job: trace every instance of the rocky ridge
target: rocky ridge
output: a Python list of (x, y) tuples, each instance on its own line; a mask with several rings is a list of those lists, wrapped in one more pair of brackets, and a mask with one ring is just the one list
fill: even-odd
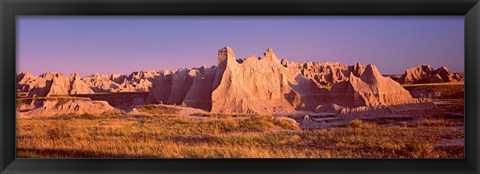
[(404, 84), (410, 84), (429, 83), (433, 83), (454, 82), (459, 82), (463, 81), (463, 79), (460, 75), (449, 70), (447, 67), (443, 66), (436, 69), (433, 69), (430, 65), (424, 64), (422, 65), (418, 65), (414, 67), (408, 69), (402, 74), (400, 78), (397, 79), (398, 82)]
[(415, 99), (397, 82), (388, 77), (383, 77), (374, 64), (364, 65), (357, 63), (351, 66), (336, 62), (289, 62), (285, 59), (279, 60), (273, 50), (269, 48), (261, 57), (252, 56), (237, 60), (232, 48), (224, 47), (218, 51), (217, 65), (210, 67), (203, 66), (198, 68), (156, 71), (137, 71), (128, 76), (117, 74), (108, 75), (94, 74), (80, 79), (76, 73), (69, 77), (56, 73), (49, 73), (36, 77), (28, 73), (21, 73), (17, 75), (18, 91), (28, 91), (29, 96), (44, 96), (65, 94), (103, 92), (111, 93), (116, 92), (149, 91), (149, 94), (145, 103), (157, 103), (183, 105), (201, 109), (215, 113), (248, 113), (267, 114), (295, 112), (301, 110), (323, 112), (333, 109), (336, 113), (349, 113), (393, 106), (416, 104), (429, 101)]
[(28, 97), (41, 97), (57, 95), (80, 94), (90, 94), (94, 93), (81, 79), (77, 73), (72, 73), (72, 76), (67, 76), (61, 73), (55, 72), (49, 72), (43, 74), (39, 76), (34, 76), (29, 73), (19, 73), (17, 76), (17, 91), (22, 92), (28, 92)]
[(61, 115), (74, 114), (78, 115), (85, 114), (89, 114), (93, 115), (102, 114), (106, 112), (111, 112), (116, 110), (105, 101), (93, 101), (87, 98), (59, 98), (43, 98), (27, 99), (17, 100), (17, 117), (25, 118), (40, 117), (48, 117)]

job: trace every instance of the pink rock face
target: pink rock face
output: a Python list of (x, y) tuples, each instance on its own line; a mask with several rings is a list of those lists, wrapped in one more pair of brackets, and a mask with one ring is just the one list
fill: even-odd
[(435, 70), (429, 65), (424, 64), (422, 65), (418, 65), (409, 69), (407, 69), (403, 75), (397, 80), (399, 83), (406, 84), (432, 83), (452, 82), (456, 82), (463, 81), (463, 78), (462, 78), (456, 73), (451, 72), (447, 67), (443, 66)]
[[(361, 106), (370, 107), (403, 105), (415, 102), (412, 97), (401, 85), (390, 78), (382, 76), (378, 69), (373, 65), (364, 66), (358, 63), (353, 66), (349, 66), (336, 62), (315, 63), (317, 62), (303, 63), (288, 62), (284, 60), (279, 62), (272, 50), (268, 49), (262, 58), (258, 59), (253, 57), (245, 59), (239, 64), (234, 57), (218, 57), (226, 62), (219, 62), (223, 75), (218, 87), (212, 92), (212, 112), (238, 113), (270, 113), (289, 112), (293, 110), (313, 110), (323, 104), (334, 104), (343, 107), (357, 107)], [(233, 50), (226, 48), (220, 51), (219, 55), (234, 55), (225, 53)], [(221, 65), (226, 65), (224, 69)]]
[(31, 90), (29, 91), (28, 96), (31, 97), (37, 96), (39, 97), (55, 95), (67, 95), (70, 85), (70, 81), (68, 77), (60, 73), (56, 72), (52, 72), (48, 73), (45, 73), (40, 76), (33, 84), (34, 84)]
[[(287, 113), (299, 110), (314, 111), (331, 111), (340, 112), (344, 109), (348, 109), (350, 113), (359, 109), (354, 108), (375, 108), (411, 104), (416, 102), (409, 93), (397, 82), (388, 77), (383, 77), (374, 64), (365, 66), (359, 63), (350, 66), (337, 62), (289, 62), (284, 59), (280, 62), (272, 48), (267, 49), (262, 57), (253, 56), (237, 60), (232, 48), (227, 47), (218, 50), (217, 65), (209, 68), (205, 66), (200, 68), (182, 69), (175, 71), (140, 71), (132, 73), (128, 76), (115, 74), (109, 75), (96, 74), (80, 79), (76, 73), (69, 78), (58, 73), (48, 73), (36, 78), (23, 74), (18, 74), (19, 85), (35, 85), (28, 93), (34, 95), (71, 94), (98, 92), (119, 92), (150, 91), (145, 103), (180, 104), (217, 113), (253, 113), (262, 114)], [(409, 79), (421, 79), (424, 75), (434, 71), (428, 66), (423, 66), (416, 69), (407, 70), (405, 76)], [(442, 68), (437, 71), (436, 80), (455, 79), (456, 75), (450, 75), (448, 69)], [(33, 83), (29, 83), (27, 79), (36, 79)]]
[(93, 101), (89, 99), (71, 98), (67, 98), (63, 99), (59, 98), (57, 99), (40, 99), (24, 100), (18, 103), (17, 107), (21, 110), (25, 111), (17, 113), (17, 117), (21, 118), (44, 117), (48, 117), (58, 115), (71, 114), (73, 113), (78, 114), (82, 114), (86, 113), (91, 114), (103, 114), (101, 113), (116, 110), (105, 101)]
[(146, 102), (149, 103), (166, 103), (168, 100), (170, 95), (172, 84), (172, 73), (174, 72), (168, 71), (163, 71), (160, 76), (155, 77), (153, 81), (152, 88), (149, 93), (149, 95)]
[(205, 110), (211, 110), (212, 104), (211, 106), (212, 101), (211, 99), (212, 89), (212, 85), (214, 78), (215, 73), (215, 69), (203, 67), (199, 69), (195, 69), (190, 73), (192, 76), (193, 80), (192, 84), (185, 97), (184, 102), (187, 105), (192, 107), (199, 108)]
[(71, 94), (92, 94), (95, 92), (87, 86), (81, 79), (79, 75), (77, 73), (73, 73), (70, 78), (70, 85), (68, 93)]
[(217, 75), (223, 71), (218, 87), (213, 90), (212, 95), (212, 108), (211, 112), (228, 113), (266, 113), (289, 112), (294, 111), (294, 108), (285, 97), (291, 90), (288, 83), (288, 78), (294, 76), (294, 74), (289, 74), (285, 67), (282, 66), (272, 49), (268, 49), (260, 59), (253, 57), (247, 58), (241, 63), (237, 62), (230, 48), (225, 48), (219, 51), (219, 65), (220, 71), (217, 72)]
[(23, 73), (18, 73), (16, 78), (17, 82), (17, 91), (23, 92), (27, 92), (33, 87), (32, 84), (38, 77), (39, 76), (35, 76), (28, 72), (21, 72)]
[(332, 84), (348, 80), (348, 77), (351, 72), (356, 76), (360, 76), (359, 75), (364, 72), (365, 66), (357, 62), (357, 63), (352, 66), (345, 65), (339, 62), (309, 62), (305, 63), (299, 62), (290, 62), (286, 67), (292, 68), (296, 68), (300, 70), (302, 75), (306, 77), (314, 80), (318, 83), (325, 85), (332, 85)]
[(193, 77), (194, 73), (193, 70), (187, 69), (179, 69), (172, 77), (172, 82), (170, 94), (169, 98), (167, 102), (169, 104), (182, 104), (193, 83)]
[(407, 90), (406, 90), (397, 82), (388, 77), (383, 77), (375, 66), (370, 64), (365, 69), (363, 73), (358, 77), (351, 73), (348, 81), (333, 84), (332, 89), (328, 92), (329, 98), (325, 103), (333, 103), (340, 106), (349, 108), (362, 107), (369, 107), (390, 106), (410, 104), (415, 102), (413, 98)]
[(153, 85), (154, 78), (160, 75), (160, 72), (151, 70), (147, 71), (139, 71), (133, 72), (129, 75), (115, 74), (108, 75), (102, 74), (95, 74), (85, 77), (82, 79), (94, 92), (99, 93), (127, 92), (148, 92)]
[(386, 106), (402, 105), (411, 103), (415, 103), (414, 102), (413, 98), (408, 91), (403, 88), (400, 84), (388, 77), (383, 77), (375, 66), (371, 64), (366, 67), (364, 72), (361, 74), (360, 79), (352, 75), (350, 82), (360, 98), (365, 101), (365, 106), (371, 107)]
[[(84, 81), (88, 87), (92, 89), (94, 92), (99, 93), (103, 93), (118, 92), (120, 87), (121, 86), (117, 83), (111, 80), (109, 75), (93, 74), (89, 76), (83, 78), (82, 81)], [(120, 79), (116, 79), (117, 81)]]
[(81, 94), (90, 94), (94, 92), (80, 79), (80, 77), (74, 72), (70, 78), (67, 76), (57, 72), (51, 72), (49, 73), (45, 73), (40, 76), (30, 83), (31, 88), (28, 92), (28, 97), (40, 97), (56, 95)]

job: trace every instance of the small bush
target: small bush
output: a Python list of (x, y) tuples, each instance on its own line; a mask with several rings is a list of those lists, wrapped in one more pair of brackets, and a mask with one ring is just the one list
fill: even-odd
[(443, 154), (438, 153), (434, 153), (434, 147), (429, 143), (418, 141), (413, 141), (415, 142), (408, 143), (405, 145), (405, 149), (404, 150), (407, 156), (413, 158), (428, 158), (433, 156), (434, 158), (438, 158), (442, 156)]
[(280, 127), (280, 128), (290, 130), (298, 130), (300, 129), (298, 123), (294, 120), (290, 118), (276, 118), (274, 121), (274, 123)]
[(148, 113), (153, 114), (177, 114), (179, 111), (180, 110), (172, 107), (169, 107), (161, 105), (142, 105), (137, 108), (139, 111)]
[(348, 127), (351, 128), (355, 129), (362, 128), (364, 125), (363, 121), (359, 119), (355, 119), (353, 120), (348, 123)]

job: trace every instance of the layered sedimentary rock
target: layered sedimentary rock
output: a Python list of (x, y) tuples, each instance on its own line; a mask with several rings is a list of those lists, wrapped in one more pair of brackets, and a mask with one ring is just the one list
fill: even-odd
[(109, 77), (109, 79), (118, 84), (120, 84), (124, 82), (125, 80), (126, 78), (127, 80), (127, 76), (122, 74), (111, 74)]
[(338, 83), (334, 84), (330, 92), (333, 97), (330, 102), (343, 106), (352, 107), (364, 106), (371, 107), (401, 105), (412, 103), (414, 103), (413, 97), (398, 83), (388, 77), (383, 77), (375, 66), (371, 64), (366, 67), (364, 72), (358, 77), (351, 73), (348, 81)]
[(431, 102), (428, 100), (424, 100), (414, 99), (407, 90), (406, 90), (397, 82), (388, 77), (383, 77), (375, 66), (370, 64), (366, 66), (364, 72), (358, 77), (351, 73), (348, 81), (346, 81), (334, 84), (332, 88), (329, 92), (330, 99), (318, 106), (315, 110), (317, 112), (330, 112), (337, 113), (342, 116), (357, 116), (361, 115), (366, 116), (382, 114), (389, 114), (393, 113), (389, 107), (404, 106), (408, 105), (426, 103)]
[[(160, 75), (154, 80), (152, 89), (148, 101), (153, 102), (171, 104), (182, 104), (215, 112), (242, 113), (265, 113), (289, 111), (293, 111), (294, 109), (287, 100), (284, 95), (291, 91), (288, 84), (286, 71), (270, 48), (262, 58), (253, 57), (242, 60), (236, 60), (232, 49), (226, 47), (220, 50), (219, 49), (217, 66), (209, 68), (205, 67), (190, 69), (180, 69), (170, 74)], [(264, 104), (258, 105), (259, 101)], [(270, 87), (275, 85), (275, 89)]]
[(97, 73), (89, 76), (85, 77), (82, 79), (94, 92), (98, 93), (105, 92), (105, 93), (117, 91), (120, 87), (121, 86), (117, 83), (116, 83), (110, 79), (110, 76), (106, 75), (102, 75)]
[(32, 85), (34, 81), (39, 77), (37, 76), (35, 76), (28, 72), (20, 72), (22, 73), (18, 73), (16, 77), (17, 83), (17, 88), (16, 86), (17, 91), (23, 92), (27, 92), (33, 87)]
[(204, 66), (199, 69), (195, 69), (194, 71), (190, 73), (192, 76), (192, 85), (188, 91), (184, 99), (184, 103), (187, 105), (194, 107), (199, 108), (206, 110), (211, 110), (212, 104), (211, 106), (212, 100), (211, 101), (212, 86), (215, 72), (214, 68), (208, 68)]
[(94, 92), (81, 80), (77, 73), (72, 74), (72, 77), (70, 78), (67, 76), (57, 72), (48, 72), (50, 73), (45, 73), (38, 77), (30, 83), (30, 88), (28, 91), (28, 97), (39, 97), (57, 95), (80, 94), (89, 94)]
[(151, 90), (147, 99), (147, 103), (163, 103), (168, 101), (170, 94), (172, 83), (172, 76), (173, 72), (171, 71), (162, 71), (159, 76), (155, 77), (152, 83), (152, 90)]
[(186, 69), (181, 69), (172, 75), (172, 82), (169, 99), (168, 99), (167, 103), (181, 104), (185, 98), (186, 95), (191, 87), (193, 83), (193, 76), (195, 75), (194, 70)]
[(212, 94), (212, 112), (241, 113), (265, 113), (288, 112), (294, 111), (294, 108), (287, 99), (285, 95), (292, 91), (289, 85), (288, 79), (295, 76), (294, 71), (288, 71), (281, 64), (276, 55), (274, 54), (272, 49), (268, 49), (261, 58), (250, 57), (246, 59), (241, 63), (237, 62), (234, 56), (232, 48), (224, 48), (219, 51), (218, 58), (218, 64), (217, 68), (221, 70), (216, 73), (214, 82), (219, 82), (218, 86), (215, 85)]
[(159, 76), (159, 71), (148, 70), (150, 71), (138, 71), (134, 72), (129, 75), (115, 74), (105, 75), (107, 74), (93, 74), (82, 79), (94, 92), (99, 93), (105, 93), (128, 92), (148, 92), (152, 86), (154, 81), (155, 77)]
[(262, 57), (253, 56), (237, 60), (232, 49), (226, 47), (219, 50), (216, 67), (209, 68), (203, 67), (199, 69), (183, 69), (157, 76), (154, 81), (147, 101), (151, 102), (171, 104), (183, 104), (217, 113), (286, 113), (298, 110), (313, 110), (333, 105), (337, 107), (338, 112), (345, 108), (352, 112), (358, 107), (366, 107), (371, 108), (401, 105), (416, 103), (409, 93), (398, 83), (387, 77), (383, 77), (374, 65), (365, 66), (359, 63), (350, 66), (335, 62), (326, 62), (322, 63), (312, 62), (303, 63), (299, 62), (289, 62), (285, 60), (279, 60), (272, 49), (268, 49)]
[(95, 92), (91, 89), (83, 82), (78, 74), (79, 73), (72, 73), (72, 75), (70, 77), (70, 86), (68, 92), (68, 94), (91, 94)]
[(97, 94), (80, 94), (72, 95), (70, 96), (75, 97), (88, 98), (94, 101), (106, 101), (112, 106), (116, 108), (123, 109), (128, 109), (136, 106), (145, 104), (145, 100), (146, 100), (149, 94), (148, 92), (136, 92), (132, 93), (130, 92), (126, 92), (124, 93), (119, 93)]
[(134, 72), (128, 76), (127, 81), (123, 82), (125, 86), (128, 82), (130, 86), (133, 87), (133, 91), (130, 92), (136, 91), (141, 92), (147, 92), (152, 86), (152, 82), (155, 77), (159, 75), (159, 72), (151, 70), (149, 71), (140, 71)]
[(459, 74), (451, 72), (447, 67), (443, 66), (437, 69), (433, 69), (430, 65), (422, 64), (424, 65), (418, 65), (409, 69), (407, 69), (397, 81), (400, 83), (412, 84), (425, 83), (435, 83), (452, 82), (456, 82), (463, 81), (463, 79)]
[[(107, 75), (95, 74), (81, 79), (75, 74), (70, 78), (52, 74), (43, 75), (38, 79), (52, 79), (51, 81), (45, 80), (29, 90), (32, 94), (44, 95), (86, 93), (91, 92), (85, 89), (85, 85), (95, 92), (123, 92), (150, 91), (145, 103), (158, 103), (182, 105), (198, 108), (216, 113), (256, 113), (260, 114), (287, 113), (302, 110), (322, 112), (329, 111), (340, 113), (347, 113), (375, 108), (380, 108), (418, 103), (399, 83), (388, 77), (383, 77), (374, 65), (363, 65), (359, 63), (350, 66), (337, 62), (289, 62), (285, 59), (279, 60), (272, 49), (268, 49), (261, 57), (253, 56), (241, 59), (236, 59), (233, 49), (226, 47), (218, 50), (217, 66), (186, 69), (179, 69), (175, 71), (137, 71), (128, 76), (117, 74)], [(437, 80), (447, 78), (455, 79), (455, 75), (451, 77), (446, 69), (439, 69), (436, 76), (431, 79)], [(32, 77), (27, 74), (21, 74), (16, 78), (25, 86)], [(54, 88), (49, 88), (45, 91), (41, 91), (47, 86), (54, 84)], [(31, 87), (20, 87), (19, 90)]]
[(86, 114), (84, 113), (93, 114), (100, 114), (114, 110), (115, 109), (105, 101), (92, 101), (87, 98), (54, 98), (50, 99), (23, 99), (17, 102), (17, 117), (23, 118), (38, 117), (44, 117), (60, 115), (71, 114)]
[(310, 78), (323, 85), (331, 85), (331, 84), (348, 80), (348, 76), (352, 73), (356, 76), (360, 76), (363, 72), (365, 68), (365, 66), (357, 62), (353, 66), (349, 66), (338, 62), (305, 62), (307, 63), (299, 62), (289, 62), (285, 60), (282, 60), (282, 64), (286, 67), (295, 68), (299, 69), (304, 77)]
[(205, 67), (190, 69), (180, 69), (176, 71), (162, 71), (159, 76), (156, 76), (153, 82), (153, 86), (147, 101), (149, 103), (157, 103), (174, 104), (178, 105), (183, 104), (189, 106), (206, 110), (211, 110), (211, 95), (213, 80), (215, 73), (215, 68), (209, 68)]

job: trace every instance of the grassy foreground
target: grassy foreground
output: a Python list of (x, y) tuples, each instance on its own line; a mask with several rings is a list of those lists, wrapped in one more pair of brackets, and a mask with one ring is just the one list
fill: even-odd
[(127, 116), (123, 115), (101, 116), (84, 115), (80, 116), (68, 116), (44, 118), (17, 119), (17, 157), (22, 158), (463, 158), (464, 150), (463, 146), (436, 147), (433, 145), (444, 139), (460, 139), (464, 137), (464, 133), (458, 129), (452, 128), (447, 120), (423, 120), (415, 123), (398, 126), (382, 126), (357, 120), (351, 121), (348, 127), (313, 130), (300, 130), (297, 125), (292, 122), (267, 116), (252, 116), (245, 118), (225, 117), (187, 118), (170, 114), (151, 116)]

